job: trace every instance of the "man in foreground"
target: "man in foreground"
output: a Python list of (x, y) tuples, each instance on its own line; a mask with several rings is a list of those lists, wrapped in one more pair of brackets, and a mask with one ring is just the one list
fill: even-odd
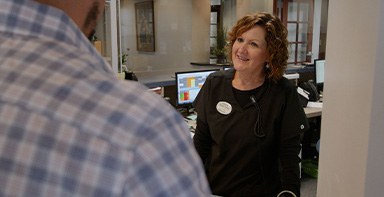
[(137, 83), (117, 80), (111, 69), (86, 38), (92, 33), (104, 8), (104, 0), (0, 0), (0, 192), (0, 196), (206, 196), (210, 193), (200, 161), (191, 142), (187, 128), (180, 115), (161, 99)]

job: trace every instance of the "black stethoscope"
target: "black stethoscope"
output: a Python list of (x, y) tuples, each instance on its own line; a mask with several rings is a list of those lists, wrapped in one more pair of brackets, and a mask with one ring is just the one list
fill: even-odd
[(252, 104), (256, 107), (257, 113), (256, 121), (254, 125), (254, 135), (257, 137), (262, 138), (266, 136), (266, 135), (263, 130), (262, 126), (261, 117), (261, 113), (260, 106), (259, 106), (257, 101), (254, 95), (251, 95), (250, 98), (252, 102)]
[(258, 100), (261, 100), (261, 98), (270, 87), (270, 83), (269, 81), (265, 81), (266, 84), (267, 82), (267, 87), (263, 87), (260, 94), (258, 95), (258, 99), (253, 95), (250, 96), (250, 99), (253, 105), (256, 107), (257, 113), (256, 121), (254, 125), (254, 129), (253, 131), (255, 136), (259, 138), (264, 138), (266, 135), (264, 131), (263, 132), (262, 119), (261, 110)]

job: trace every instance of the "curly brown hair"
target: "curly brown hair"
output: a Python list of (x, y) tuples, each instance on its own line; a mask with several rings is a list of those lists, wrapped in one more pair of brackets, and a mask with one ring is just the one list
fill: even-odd
[(256, 26), (262, 26), (266, 31), (266, 35), (265, 39), (267, 44), (267, 50), (269, 55), (268, 60), (269, 69), (266, 69), (267, 77), (271, 79), (275, 82), (280, 79), (283, 75), (287, 66), (287, 62), (289, 54), (288, 49), (287, 30), (279, 18), (268, 13), (263, 12), (257, 13), (251, 15), (247, 15), (240, 19), (228, 34), (228, 39), (229, 43), (228, 50), (228, 57), (232, 62), (232, 47), (235, 42), (237, 38), (247, 31)]

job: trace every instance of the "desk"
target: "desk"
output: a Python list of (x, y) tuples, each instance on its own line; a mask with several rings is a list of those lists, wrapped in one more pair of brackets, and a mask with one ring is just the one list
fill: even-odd
[[(217, 69), (223, 69), (226, 65), (221, 65), (205, 63), (192, 63), (191, 65), (187, 65), (181, 66), (176, 68), (172, 67), (163, 68), (162, 70), (147, 70), (143, 71), (135, 70), (134, 72), (137, 77), (139, 82), (147, 86), (148, 88), (172, 86), (175, 85), (175, 72), (190, 71), (196, 70)], [(286, 71), (286, 77), (291, 79), (295, 79), (300, 76), (296, 73), (300, 73), (313, 71), (313, 67), (309, 67), (297, 66), (298, 67), (289, 66)], [(300, 77), (301, 79), (301, 74)]]
[(295, 65), (294, 65), (288, 65), (286, 71), (287, 74), (295, 73), (299, 73), (299, 74), (307, 72), (314, 72), (314, 67), (312, 66)]
[(307, 118), (311, 118), (321, 116), (322, 114), (322, 108), (321, 108), (305, 107), (304, 110), (307, 117)]
[(149, 88), (160, 87), (174, 86), (176, 84), (175, 79), (175, 72), (193, 71), (196, 70), (218, 69), (220, 69), (223, 67), (215, 66), (204, 66), (186, 65), (188, 66), (183, 66), (176, 68), (168, 68), (163, 70), (141, 71), (135, 71), (135, 73), (137, 77), (139, 82), (145, 85)]
[(163, 71), (155, 71), (141, 72), (137, 72), (135, 73), (137, 77), (139, 82), (145, 85), (149, 88), (159, 87), (163, 87), (175, 85), (175, 71), (172, 71), (167, 70)]
[(308, 120), (310, 126), (308, 131), (305, 132), (302, 137), (302, 153), (301, 158), (304, 160), (310, 160), (308, 161), (316, 160), (319, 156), (319, 154), (316, 148), (316, 145), (320, 137), (321, 124), (322, 108), (309, 107), (305, 107), (304, 110)]

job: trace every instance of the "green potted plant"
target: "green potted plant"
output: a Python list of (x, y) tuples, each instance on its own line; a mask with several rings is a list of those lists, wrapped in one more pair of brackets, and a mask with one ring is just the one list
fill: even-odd
[(129, 49), (127, 49), (127, 52), (123, 52), (118, 55), (118, 61), (119, 59), (118, 66), (118, 78), (121, 79), (125, 79), (125, 76), (128, 70), (127, 66), (128, 54)]

